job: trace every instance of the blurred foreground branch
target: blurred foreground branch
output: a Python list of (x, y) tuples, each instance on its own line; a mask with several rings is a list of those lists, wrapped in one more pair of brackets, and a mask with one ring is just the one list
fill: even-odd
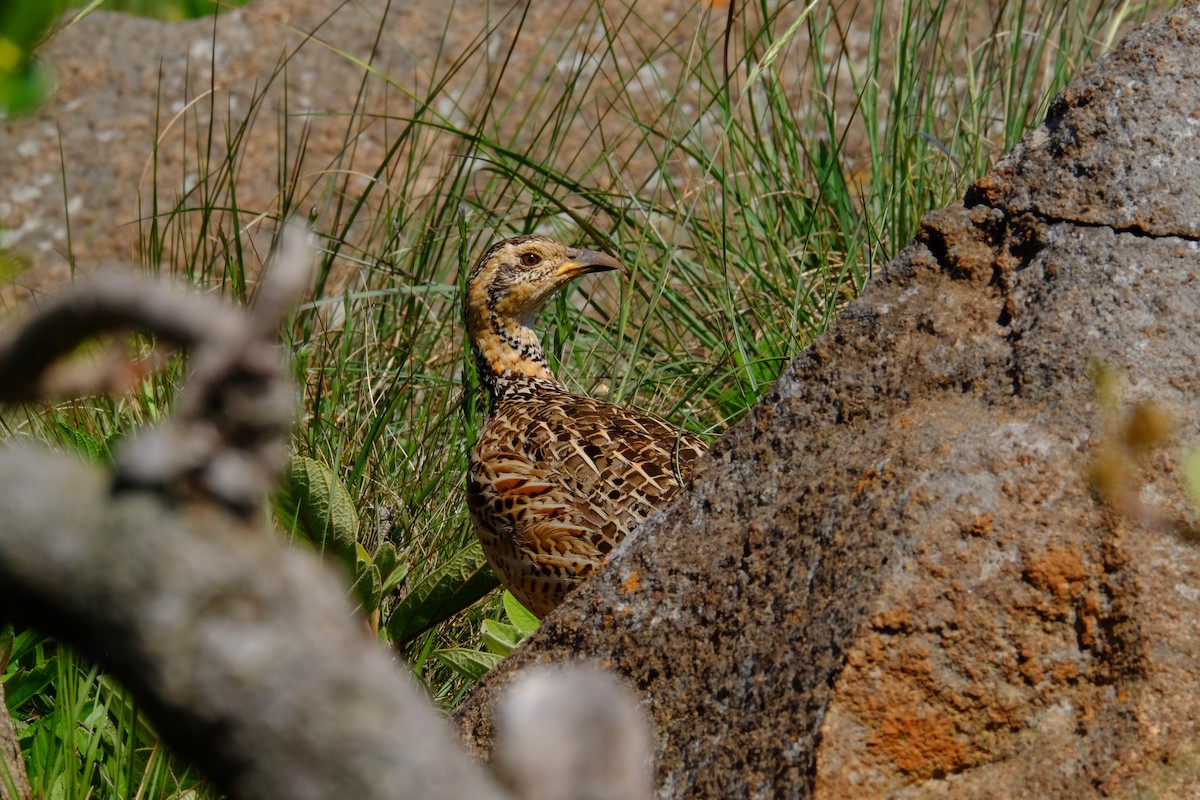
[(261, 505), (285, 461), (294, 399), (273, 331), (307, 281), (308, 250), (296, 234), (285, 238), (252, 314), (189, 290), (132, 275), (106, 275), (72, 289), (0, 343), (0, 398), (9, 402), (36, 400), (59, 385), (101, 390), (111, 385), (110, 376), (54, 368), (57, 361), (97, 334), (137, 329), (191, 351), (190, 375), (166, 424), (138, 434), (118, 452), (116, 476), (72, 458), (25, 445), (0, 449), (0, 617), (39, 627), (77, 645), (124, 681), (170, 743), (195, 762), (230, 796), (248, 798), (502, 797), (495, 783), (464, 752), (422, 693), (356, 621), (343, 581), (311, 554), (288, 547), (246, 517)]
[(294, 404), (293, 390), (275, 337), (276, 328), (300, 296), (307, 282), (311, 264), (303, 234), (297, 229), (284, 236), (251, 315), (213, 297), (131, 273), (110, 273), (72, 287), (0, 343), (0, 402), (20, 402), (125, 389), (121, 379), (138, 378), (141, 372), (108, 359), (98, 364), (58, 363), (61, 358), (98, 335), (135, 331), (154, 335), (160, 344), (182, 347), (191, 353), (191, 373), (170, 418), (162, 427), (138, 433), (117, 455), (117, 483), (124, 488), (155, 489), (174, 499), (206, 499), (243, 516), (253, 513), (273, 487), (286, 462)]
[[(253, 519), (285, 462), (294, 395), (273, 332), (306, 283), (308, 256), (297, 235), (286, 236), (251, 314), (185, 289), (130, 275), (110, 275), (74, 288), (0, 343), (0, 401), (33, 401), (63, 388), (97, 392), (120, 385), (111, 368), (56, 368), (57, 361), (97, 334), (137, 329), (191, 352), (190, 373), (172, 414), (162, 426), (138, 433), (116, 453), (116, 474), (37, 447), (9, 445), (0, 454), (0, 617), (39, 627), (81, 648), (125, 683), (167, 740), (233, 798), (497, 798), (509, 796), (483, 767), (471, 759), (421, 691), (358, 622), (343, 580), (310, 553), (286, 546)], [(552, 674), (543, 690), (525, 691), (513, 728), (514, 743), (569, 705), (578, 729), (609, 719), (598, 735), (579, 737), (544, 766), (558, 775), (546, 779), (517, 764), (509, 778), (525, 798), (634, 798), (648, 795), (646, 753), (645, 736), (637, 703), (608, 677), (583, 676), (579, 684)], [(613, 762), (596, 758), (596, 749), (631, 754), (624, 769), (586, 771), (581, 765)]]
[(423, 694), (355, 620), (343, 581), (309, 553), (287, 547), (277, 537), (253, 535), (233, 516), (182, 514), (151, 492), (111, 493), (111, 476), (68, 457), (26, 447), (12, 447), (0, 452), (0, 615), (36, 626), (75, 644), (116, 674), (137, 697), (162, 735), (234, 798), (381, 798), (409, 794), (429, 798), (502, 797), (478, 765), (471, 762)]

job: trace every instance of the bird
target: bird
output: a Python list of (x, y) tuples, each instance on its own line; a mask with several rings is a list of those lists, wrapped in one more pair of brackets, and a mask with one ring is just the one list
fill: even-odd
[(568, 246), (542, 235), (525, 235), (498, 241), (483, 254), (467, 278), (463, 309), (471, 351), (488, 410), (469, 458), (466, 480), (466, 505), (484, 552), (497, 577), (518, 601), (541, 620), (598, 568), (629, 532), (672, 497), (691, 477), (708, 446), (701, 437), (648, 414), (599, 399), (573, 393), (553, 374), (534, 327), (535, 317), (548, 300), (575, 279), (590, 273), (625, 270), (620, 261), (602, 251)]

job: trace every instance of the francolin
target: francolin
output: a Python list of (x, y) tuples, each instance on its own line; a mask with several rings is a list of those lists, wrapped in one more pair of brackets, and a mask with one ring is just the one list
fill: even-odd
[(534, 328), (534, 316), (550, 297), (576, 278), (589, 273), (623, 269), (619, 261), (599, 251), (570, 247), (536, 234), (499, 241), (484, 254), (469, 276), (465, 300), (466, 324), (478, 373), (488, 398), (489, 411), (471, 456), (467, 476), (467, 500), (471, 518), (489, 561), (504, 586), (540, 619), (554, 609), (569, 591), (584, 581), (631, 530), (671, 497), (687, 478), (707, 445), (698, 437), (644, 413), (570, 392), (553, 374)]

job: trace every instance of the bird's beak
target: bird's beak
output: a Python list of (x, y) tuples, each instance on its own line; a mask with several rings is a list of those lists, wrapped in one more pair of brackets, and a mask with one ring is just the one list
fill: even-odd
[(565, 279), (570, 279), (588, 273), (609, 271), (627, 272), (619, 260), (598, 250), (572, 248), (568, 250), (567, 257), (558, 270), (558, 277)]

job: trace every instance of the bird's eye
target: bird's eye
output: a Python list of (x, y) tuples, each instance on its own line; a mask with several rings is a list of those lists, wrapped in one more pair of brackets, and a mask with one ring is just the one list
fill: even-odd
[(532, 252), (525, 252), (527, 253), (522, 253), (519, 260), (522, 265), (526, 267), (533, 267), (538, 265), (542, 259), (540, 255)]

